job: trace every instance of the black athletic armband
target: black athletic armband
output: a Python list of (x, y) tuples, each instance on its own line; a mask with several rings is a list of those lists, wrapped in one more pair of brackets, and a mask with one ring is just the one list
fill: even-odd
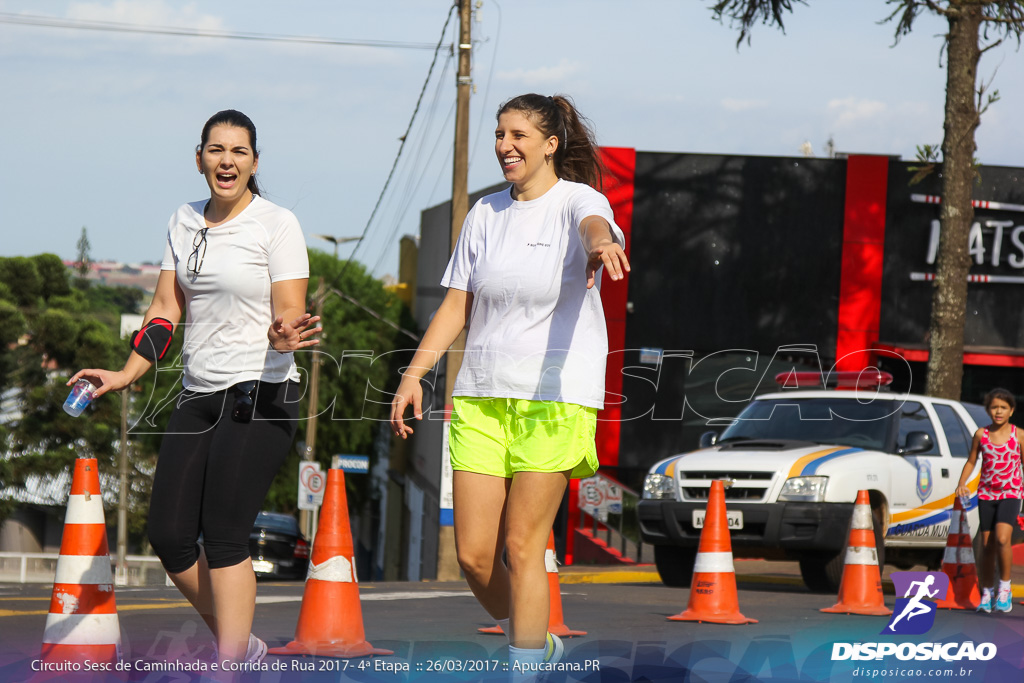
[(152, 362), (158, 361), (163, 358), (170, 346), (173, 330), (173, 325), (170, 321), (163, 318), (155, 317), (140, 330), (133, 333), (130, 340), (130, 348), (144, 358)]

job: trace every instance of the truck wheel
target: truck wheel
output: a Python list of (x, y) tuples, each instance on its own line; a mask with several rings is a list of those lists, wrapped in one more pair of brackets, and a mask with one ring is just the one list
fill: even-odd
[(804, 558), (799, 561), (799, 566), (802, 578), (809, 591), (820, 593), (837, 593), (844, 568), (846, 549), (831, 557), (812, 557)]
[[(799, 563), (801, 574), (805, 584), (811, 592), (838, 593), (845, 565), (846, 548), (831, 556), (802, 558)], [(874, 507), (872, 511), (873, 534), (880, 575), (884, 571), (885, 557), (884, 535), (882, 520), (883, 515), (881, 507)]]
[(659, 545), (654, 547), (655, 564), (662, 582), (668, 587), (690, 587), (697, 551), (693, 548)]

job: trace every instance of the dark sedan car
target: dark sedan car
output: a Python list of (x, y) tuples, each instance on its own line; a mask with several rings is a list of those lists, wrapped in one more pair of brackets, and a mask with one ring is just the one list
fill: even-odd
[(250, 552), (254, 570), (258, 578), (292, 579), (304, 579), (307, 571), (310, 551), (310, 546), (301, 533), (296, 519), (290, 515), (268, 512), (260, 512), (255, 522), (249, 541)]

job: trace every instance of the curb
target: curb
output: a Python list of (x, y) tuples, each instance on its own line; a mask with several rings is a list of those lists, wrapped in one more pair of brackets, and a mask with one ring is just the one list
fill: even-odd
[[(561, 569), (558, 575), (560, 584), (592, 584), (637, 583), (660, 584), (662, 580), (655, 569), (645, 569), (578, 570), (572, 567)], [(802, 578), (798, 577), (773, 576), (764, 574), (752, 573), (748, 574), (736, 574), (737, 584), (754, 584), (787, 585), (800, 587), (804, 585)], [(882, 578), (882, 586), (885, 593), (890, 595), (895, 593), (893, 581), (888, 578)], [(1011, 595), (1015, 598), (1024, 598), (1024, 585), (1013, 585)]]

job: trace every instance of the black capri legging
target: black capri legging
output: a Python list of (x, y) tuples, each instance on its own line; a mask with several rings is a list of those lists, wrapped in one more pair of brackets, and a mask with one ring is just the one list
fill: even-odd
[(247, 539), (274, 477), (286, 458), (297, 427), (298, 411), (298, 386), (296, 382), (274, 383), (261, 382), (256, 390), (255, 411), (251, 422), (242, 423), (232, 420), (231, 411), (240, 394), (235, 388), (209, 393), (184, 391), (179, 397), (163, 438), (153, 484), (148, 521), (149, 541), (168, 573), (180, 573), (190, 568), (199, 558), (198, 538), (201, 532), (208, 565), (211, 569), (230, 567), (250, 559)]

